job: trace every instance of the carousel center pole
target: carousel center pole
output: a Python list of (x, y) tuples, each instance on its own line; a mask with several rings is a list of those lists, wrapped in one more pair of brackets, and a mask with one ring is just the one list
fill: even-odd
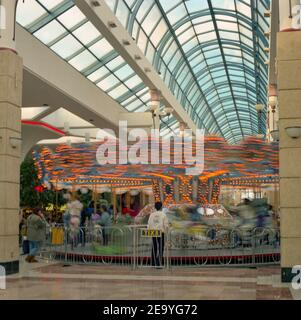
[(55, 212), (56, 218), (58, 214), (58, 183), (56, 179), (56, 199)]
[(97, 203), (96, 192), (96, 185), (93, 185), (93, 194), (94, 208), (94, 214), (96, 214), (97, 205), (96, 201)]

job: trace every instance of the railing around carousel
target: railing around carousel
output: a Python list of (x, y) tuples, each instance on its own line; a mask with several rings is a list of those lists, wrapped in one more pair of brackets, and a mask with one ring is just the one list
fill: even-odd
[(280, 239), (279, 230), (264, 228), (249, 229), (245, 228), (228, 229), (216, 227), (172, 228), (164, 235), (155, 236), (147, 231), (147, 227), (139, 225), (103, 227), (96, 225), (76, 229), (66, 228), (60, 224), (49, 228), (41, 255), (44, 259), (60, 261), (65, 264), (104, 264), (128, 266), (133, 269), (149, 267), (156, 267), (168, 269), (175, 267), (229, 266), (237, 266), (241, 265), (251, 266), (267, 264), (278, 264), (280, 260)]
[(57, 225), (49, 228), (49, 233), (46, 237), (46, 240), (41, 251), (42, 258), (50, 260), (55, 260), (63, 262), (66, 264), (109, 264), (132, 265), (133, 251), (133, 246), (131, 242), (132, 236), (132, 232), (131, 228), (125, 227), (102, 227), (98, 225), (92, 225), (87, 227), (73, 228), (67, 228), (61, 225)]
[(231, 266), (247, 265), (278, 264), (280, 261), (280, 249), (279, 251), (280, 242), (279, 231), (273, 229), (265, 228), (245, 229), (247, 228), (225, 229), (217, 227), (208, 228), (184, 229), (171, 229), (169, 233), (170, 263), (171, 266)]

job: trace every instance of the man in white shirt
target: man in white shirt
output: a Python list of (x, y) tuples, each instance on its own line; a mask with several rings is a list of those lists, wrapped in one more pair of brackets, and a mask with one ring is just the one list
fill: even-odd
[(162, 203), (161, 202), (157, 202), (156, 201), (155, 206), (156, 211), (152, 212), (150, 216), (148, 222), (148, 229), (153, 230), (157, 230), (161, 231), (161, 237), (153, 237), (152, 240), (153, 245), (152, 246), (152, 255), (151, 260), (152, 266), (154, 266), (158, 268), (162, 267), (163, 263), (164, 241), (164, 235), (168, 230), (169, 226), (167, 217), (165, 213), (161, 211), (162, 207)]

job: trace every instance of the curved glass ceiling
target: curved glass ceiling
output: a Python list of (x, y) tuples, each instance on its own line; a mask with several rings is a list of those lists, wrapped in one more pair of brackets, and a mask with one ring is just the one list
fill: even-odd
[(70, 64), (130, 112), (137, 111), (142, 112), (147, 110), (150, 97), (148, 89), (132, 69), (101, 34), (96, 29), (75, 5), (72, 0), (29, 0), (18, 3), (17, 18), (17, 22), (62, 58)]
[(268, 57), (264, 49), (270, 46), (264, 34), (269, 28), (269, 23), (264, 17), (264, 11), (269, 10), (270, 2), (265, 0), (119, 0), (105, 0), (124, 26), (136, 41), (138, 46), (160, 74), (167, 85), (199, 127), (205, 127), (209, 132), (222, 135), (230, 142), (234, 143), (246, 136), (257, 134), (260, 126), (261, 133), (265, 131), (265, 120), (263, 116), (259, 125), (255, 106), (256, 102), (266, 104), (267, 96), (267, 84), (268, 66), (264, 64)]
[[(160, 74), (165, 83), (199, 128), (206, 128), (209, 133), (221, 135), (234, 144), (246, 136), (257, 134), (260, 128), (263, 133), (265, 129), (265, 116), (259, 125), (255, 106), (256, 102), (266, 104), (268, 66), (264, 64), (267, 56), (264, 48), (270, 46), (263, 33), (269, 29), (269, 24), (264, 17), (264, 11), (269, 8), (269, 0), (110, 0), (106, 0), (113, 12), (136, 41), (138, 46)], [(19, 3), (17, 13), (17, 22), (27, 30), (130, 112), (143, 111), (147, 110), (150, 97), (146, 86), (127, 63), (74, 4), (74, 0), (29, 0)], [(175, 118), (171, 117), (162, 127), (163, 134), (178, 130), (179, 125)]]

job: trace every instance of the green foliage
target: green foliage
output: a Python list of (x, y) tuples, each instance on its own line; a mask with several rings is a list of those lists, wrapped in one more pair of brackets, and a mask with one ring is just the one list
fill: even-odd
[(39, 185), (39, 181), (37, 171), (35, 167), (34, 162), (32, 158), (29, 157), (25, 159), (21, 165), (21, 169), (20, 174), (21, 172), (20, 182), (21, 186), (20, 187), (20, 203), (21, 207), (30, 207), (32, 208), (38, 206), (40, 202), (40, 199), (39, 194), (34, 188)]
[(105, 199), (99, 199), (98, 201), (99, 205), (105, 205), (107, 208), (109, 204), (107, 200)]
[(20, 206), (26, 208), (32, 208), (37, 207), (46, 208), (50, 204), (54, 205), (57, 203), (59, 208), (67, 202), (63, 197), (63, 191), (56, 192), (52, 185), (50, 190), (46, 189), (42, 192), (35, 191), (35, 187), (41, 185), (41, 181), (39, 180), (37, 170), (31, 157), (27, 157), (21, 165), (21, 169), (20, 174), (21, 174), (20, 185)]
[(85, 194), (82, 194), (79, 190), (77, 193), (80, 199), (80, 201), (84, 206), (84, 208), (87, 208), (92, 199), (92, 192), (91, 190), (87, 190), (89, 191)]

